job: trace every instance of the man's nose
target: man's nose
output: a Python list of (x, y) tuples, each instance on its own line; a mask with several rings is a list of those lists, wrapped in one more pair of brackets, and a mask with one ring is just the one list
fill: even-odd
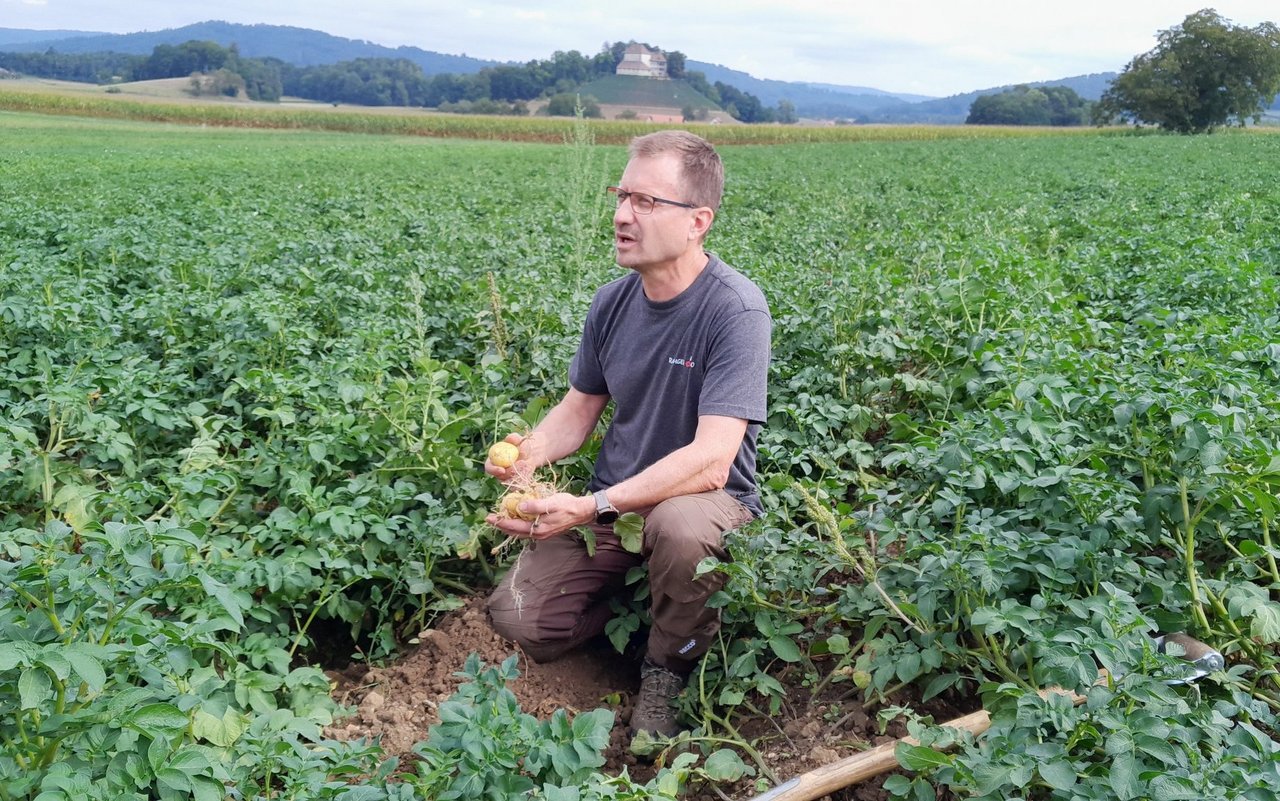
[(635, 213), (629, 198), (625, 201), (619, 202), (616, 205), (613, 217), (615, 224), (619, 222), (630, 222), (635, 220)]

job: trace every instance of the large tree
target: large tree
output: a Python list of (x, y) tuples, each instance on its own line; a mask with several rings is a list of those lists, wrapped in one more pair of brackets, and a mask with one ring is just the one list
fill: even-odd
[(1234, 124), (1243, 126), (1248, 118), (1257, 121), (1280, 89), (1280, 30), (1273, 22), (1264, 22), (1252, 28), (1234, 25), (1211, 9), (1205, 9), (1188, 16), (1181, 25), (1160, 32), (1156, 48), (1133, 59), (1104, 94), (1097, 107), (1097, 121), (1104, 122), (1123, 117), (1182, 133), (1210, 132), (1217, 127)]

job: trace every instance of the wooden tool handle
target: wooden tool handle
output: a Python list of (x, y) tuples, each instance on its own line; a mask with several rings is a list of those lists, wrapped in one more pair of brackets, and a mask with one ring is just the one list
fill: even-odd
[[(763, 794), (754, 797), (749, 801), (812, 801), (830, 793), (892, 770), (898, 767), (895, 752), (899, 742), (918, 746), (920, 741), (908, 736), (820, 767), (789, 780)], [(986, 731), (992, 724), (987, 710), (979, 710), (939, 725), (945, 727), (966, 731), (976, 736)], [(1085, 697), (1061, 688), (1050, 688), (1038, 691), (1042, 697), (1067, 695), (1075, 705), (1083, 704)]]
[[(763, 794), (755, 796), (749, 801), (812, 801), (830, 793), (892, 770), (898, 766), (895, 753), (898, 743), (919, 744), (914, 738), (905, 737), (820, 767), (789, 780)], [(1182, 633), (1174, 633), (1160, 639), (1160, 648), (1166, 642), (1176, 643), (1183, 649), (1186, 659), (1198, 664), (1217, 658), (1217, 668), (1221, 667), (1222, 656), (1212, 648)], [(976, 736), (990, 728), (990, 716), (984, 709), (946, 722), (942, 726), (968, 731)], [(1075, 706), (1086, 701), (1085, 696), (1057, 687), (1040, 690), (1039, 694), (1046, 698), (1057, 695), (1067, 695)], [(1106, 671), (1099, 671), (1099, 683), (1109, 680)]]
[[(821, 767), (789, 780), (761, 795), (755, 796), (751, 801), (812, 801), (833, 791), (868, 779), (898, 767), (895, 755), (896, 746), (900, 743), (919, 745), (918, 741), (910, 737), (904, 737)], [(987, 730), (991, 722), (989, 714), (984, 710), (980, 710), (942, 724), (947, 727), (968, 731), (976, 736)]]

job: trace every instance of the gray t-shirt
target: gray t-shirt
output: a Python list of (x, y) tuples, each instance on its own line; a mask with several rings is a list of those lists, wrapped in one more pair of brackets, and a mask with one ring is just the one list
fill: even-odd
[(759, 516), (763, 511), (755, 478), (756, 439), (766, 415), (766, 386), (770, 356), (771, 316), (763, 293), (748, 279), (711, 253), (705, 269), (685, 291), (669, 301), (652, 302), (645, 296), (639, 274), (633, 272), (600, 288), (594, 297), (569, 374), (572, 387), (587, 394), (612, 396), (614, 409), (588, 489), (605, 489), (634, 475), (694, 439), (699, 415), (716, 415), (748, 420), (748, 426), (724, 489)]

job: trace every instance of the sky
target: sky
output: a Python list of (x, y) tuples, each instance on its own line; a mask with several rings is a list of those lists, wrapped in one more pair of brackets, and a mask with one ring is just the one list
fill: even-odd
[(639, 2), (456, 0), (363, 0), (354, 3), (335, 0), (130, 0), (126, 4), (89, 0), (0, 0), (0, 27), (121, 33), (172, 28), (211, 19), (297, 26), (389, 46), (409, 45), (432, 51), (503, 61), (543, 60), (556, 51), (598, 52), (605, 42), (640, 40), (667, 51), (680, 50), (691, 60), (718, 64), (766, 79), (819, 82), (936, 96), (956, 94), (990, 87), (1123, 69), (1132, 57), (1155, 47), (1158, 32), (1180, 24), (1187, 15), (1209, 6), (1235, 24), (1249, 26), (1280, 19), (1280, 6), (1276, 2), (1209, 0), (901, 0), (761, 2), (754, 0), (643, 0)]

